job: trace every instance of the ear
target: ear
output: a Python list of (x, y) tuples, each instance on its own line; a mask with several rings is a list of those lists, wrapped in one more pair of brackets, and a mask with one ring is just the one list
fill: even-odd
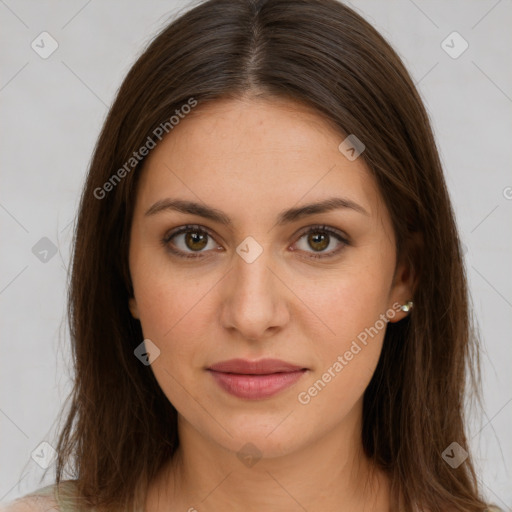
[(135, 319), (139, 319), (138, 309), (136, 301), (134, 297), (133, 297), (129, 299), (129, 308), (132, 315)]
[(410, 300), (414, 300), (414, 296), (419, 282), (420, 260), (421, 250), (423, 245), (421, 233), (415, 232), (410, 234), (406, 242), (402, 252), (402, 256), (398, 262), (390, 292), (388, 307), (396, 312), (393, 318), (388, 319), (392, 323), (400, 321), (410, 313), (400, 310), (397, 311), (396, 304), (404, 305)]

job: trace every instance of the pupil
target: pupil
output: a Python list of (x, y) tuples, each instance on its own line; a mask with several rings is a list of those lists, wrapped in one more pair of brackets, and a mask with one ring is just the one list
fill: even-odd
[(314, 235), (310, 235), (310, 241), (314, 244), (316, 244), (320, 242), (321, 246), (316, 248), (313, 246), (314, 249), (322, 250), (326, 248), (328, 245), (328, 236), (325, 234), (312, 234)]
[[(198, 234), (198, 232), (190, 232), (186, 234), (186, 240), (187, 246), (191, 249), (195, 250), (199, 250), (205, 247), (206, 245), (206, 235), (204, 234)], [(201, 245), (198, 247), (194, 247), (189, 245), (188, 241), (192, 241), (192, 245), (193, 244), (199, 243)]]
[[(190, 249), (195, 250), (199, 250), (203, 249), (206, 245), (206, 238), (205, 234), (201, 234), (197, 232), (189, 232), (186, 236), (186, 242)], [(324, 249), (328, 246), (328, 236), (325, 234), (313, 234), (309, 236), (309, 241), (314, 249), (320, 251)], [(194, 245), (199, 244), (199, 247)], [(191, 242), (192, 246), (188, 243)], [(316, 247), (314, 246), (320, 244)]]

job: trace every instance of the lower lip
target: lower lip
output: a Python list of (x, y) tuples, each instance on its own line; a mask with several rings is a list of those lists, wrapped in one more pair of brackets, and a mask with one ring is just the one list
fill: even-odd
[(300, 379), (307, 370), (260, 375), (254, 375), (226, 373), (209, 370), (217, 383), (227, 392), (239, 398), (252, 399), (261, 399), (270, 397), (278, 393), (291, 386)]

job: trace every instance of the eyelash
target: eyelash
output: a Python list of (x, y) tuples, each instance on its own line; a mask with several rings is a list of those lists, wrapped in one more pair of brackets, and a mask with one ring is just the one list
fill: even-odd
[[(185, 225), (167, 234), (162, 238), (161, 242), (165, 249), (181, 258), (188, 259), (203, 258), (202, 253), (198, 252), (194, 254), (185, 254), (183, 251), (172, 248), (169, 243), (173, 238), (181, 234), (191, 232), (195, 232), (208, 235), (210, 238), (215, 239), (209, 230), (198, 225)], [(324, 225), (315, 225), (309, 227), (300, 233), (298, 240), (312, 232), (327, 234), (335, 238), (342, 243), (341, 247), (326, 254), (323, 253), (319, 254), (312, 254), (305, 258), (318, 259), (325, 259), (333, 257), (339, 254), (346, 246), (350, 245), (347, 239), (341, 235), (341, 233), (334, 229)]]

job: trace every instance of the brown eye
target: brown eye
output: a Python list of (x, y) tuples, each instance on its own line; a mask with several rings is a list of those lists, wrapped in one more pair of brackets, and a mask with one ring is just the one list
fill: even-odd
[(323, 251), (328, 247), (330, 239), (328, 234), (322, 233), (318, 233), (310, 232), (307, 238), (308, 244), (316, 251)]
[(192, 250), (197, 251), (203, 249), (207, 244), (207, 240), (208, 234), (196, 231), (190, 231), (185, 234), (184, 242), (186, 246)]
[[(211, 250), (220, 248), (214, 242), (213, 236), (206, 230), (200, 226), (189, 225), (178, 228), (166, 235), (161, 241), (166, 250), (182, 258), (198, 258), (207, 257), (207, 253)], [(299, 247), (300, 251), (308, 253), (308, 258), (329, 258), (335, 256), (349, 244), (347, 240), (341, 233), (334, 229), (326, 226), (312, 226), (302, 233), (299, 240), (305, 239), (304, 247)], [(208, 250), (208, 244), (211, 240), (211, 246)], [(327, 251), (328, 247), (333, 247), (331, 251)]]
[[(305, 239), (305, 244), (299, 248), (301, 251), (308, 252), (310, 258), (328, 258), (337, 255), (349, 242), (338, 231), (326, 226), (314, 226), (307, 229), (307, 231), (303, 232), (299, 240)], [(332, 251), (326, 251), (326, 249), (331, 246), (335, 248)], [(313, 254), (309, 249), (313, 249)], [(314, 254), (315, 252), (322, 254)]]
[[(167, 250), (181, 257), (190, 258), (203, 257), (203, 253), (208, 251), (203, 250), (207, 248), (208, 244), (213, 237), (205, 230), (197, 226), (184, 226), (168, 234), (162, 239), (162, 243)], [(217, 248), (218, 246), (212, 242), (211, 245), (212, 245), (211, 249)]]

